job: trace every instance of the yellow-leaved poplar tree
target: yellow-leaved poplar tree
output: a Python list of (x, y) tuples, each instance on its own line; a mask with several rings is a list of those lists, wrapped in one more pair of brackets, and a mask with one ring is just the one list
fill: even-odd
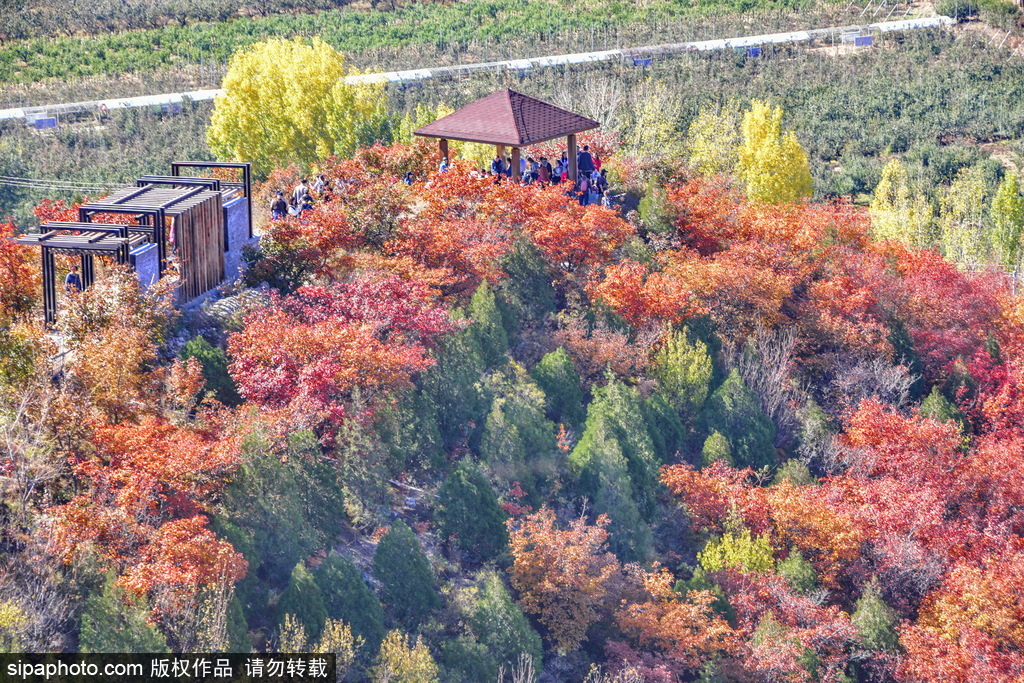
[(418, 636), (414, 642), (397, 630), (390, 631), (381, 646), (377, 664), (371, 671), (371, 676), (374, 683), (436, 683), (440, 678), (440, 672), (425, 643)]
[(627, 147), (633, 156), (643, 159), (663, 161), (670, 161), (683, 157), (683, 138), (677, 128), (680, 116), (680, 101), (663, 82), (648, 80), (638, 89), (632, 112), (631, 130), (627, 136)]
[(689, 127), (686, 142), (687, 162), (694, 170), (705, 175), (728, 174), (732, 173), (737, 163), (737, 151), (740, 141), (739, 129), (740, 115), (739, 103), (730, 100), (726, 105), (714, 108), (703, 106)]
[(1024, 232), (1024, 197), (1021, 193), (1021, 187), (1018, 173), (1008, 172), (1001, 182), (992, 202), (990, 210), (991, 226), (991, 241), (1002, 265), (1008, 268), (1016, 268), (1020, 261), (1022, 232)]
[(777, 203), (791, 202), (812, 195), (813, 187), (807, 155), (792, 131), (781, 133), (782, 109), (754, 99), (750, 110), (744, 113), (741, 125), (742, 141), (738, 149), (738, 175), (745, 185), (748, 198), (754, 202)]
[(222, 86), (224, 92), (217, 97), (207, 136), (211, 149), (218, 158), (250, 161), (257, 175), (264, 175), (274, 168), (292, 163), (309, 164), (334, 154), (348, 157), (359, 145), (371, 143), (378, 138), (387, 119), (383, 84), (346, 84), (343, 79), (348, 74), (343, 56), (328, 44), (317, 38), (307, 41), (297, 38), (293, 40), (274, 39), (254, 44), (232, 55)]
[(949, 259), (966, 264), (984, 264), (988, 258), (988, 242), (984, 223), (986, 207), (986, 192), (987, 186), (983, 168), (979, 165), (961, 169), (940, 199), (941, 248), (944, 255)]
[(932, 208), (926, 197), (920, 193), (912, 195), (909, 173), (899, 159), (891, 159), (883, 169), (880, 181), (876, 187), (870, 207), (872, 231), (876, 239), (894, 239), (919, 248), (925, 248), (931, 245), (932, 239), (931, 229), (933, 222)]
[(400, 119), (394, 140), (403, 144), (412, 144), (415, 140), (414, 131), (454, 112), (452, 108), (442, 101), (433, 109), (422, 103), (417, 104), (413, 110), (407, 113)]

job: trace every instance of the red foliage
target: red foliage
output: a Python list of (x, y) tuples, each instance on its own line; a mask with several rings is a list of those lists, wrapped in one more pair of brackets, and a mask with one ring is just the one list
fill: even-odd
[(366, 279), (330, 287), (303, 287), (288, 297), (274, 297), (270, 305), (250, 313), (244, 330), (230, 337), (231, 371), (244, 397), (267, 409), (284, 409), (301, 423), (317, 425), (326, 421), (337, 424), (347, 416), (352, 393), (357, 387), (363, 400), (371, 402), (379, 395), (408, 383), (411, 375), (433, 365), (427, 348), (434, 337), (458, 328), (444, 309), (434, 306), (431, 289), (420, 283), (389, 278), (381, 280)]
[(246, 562), (225, 542), (218, 540), (206, 527), (209, 506), (239, 462), (235, 440), (177, 427), (152, 419), (141, 424), (97, 427), (94, 438), (95, 456), (73, 459), (74, 475), (88, 484), (88, 492), (79, 494), (68, 503), (51, 509), (58, 552), (68, 561), (91, 551), (121, 574), (120, 583), (135, 592), (145, 592), (161, 586), (197, 587), (221, 580), (235, 581), (245, 574)]
[(38, 299), (41, 283), (39, 268), (35, 262), (38, 257), (36, 250), (31, 247), (16, 244), (13, 240), (16, 236), (15, 225), (8, 223), (0, 223), (0, 324), (7, 322), (9, 317), (27, 314), (32, 308)]

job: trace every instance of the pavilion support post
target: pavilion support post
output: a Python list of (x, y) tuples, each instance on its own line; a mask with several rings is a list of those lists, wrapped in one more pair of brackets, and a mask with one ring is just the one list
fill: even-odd
[(84, 253), (80, 255), (81, 271), (82, 289), (86, 289), (92, 286), (95, 278), (94, 271), (94, 260), (92, 255)]
[(439, 149), (442, 160), (449, 158), (449, 143), (447, 139), (439, 139)]
[(519, 147), (512, 147), (511, 160), (511, 166), (512, 178), (517, 181), (520, 179), (520, 156), (521, 152)]
[(56, 273), (54, 257), (53, 251), (43, 246), (42, 253), (42, 269), (44, 289), (44, 303), (45, 321), (47, 325), (51, 325), (56, 322), (57, 305), (56, 282), (55, 284)]
[(496, 156), (504, 162), (505, 156), (505, 145), (499, 144), (495, 146), (496, 148)]
[(577, 142), (575, 133), (567, 136), (568, 156), (568, 178), (574, 183), (578, 181), (577, 151)]

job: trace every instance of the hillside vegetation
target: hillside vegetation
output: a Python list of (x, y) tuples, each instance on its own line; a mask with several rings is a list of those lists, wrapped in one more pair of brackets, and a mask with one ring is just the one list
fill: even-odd
[[(621, 680), (935, 680), (1012, 677), (1024, 672), (1014, 628), (1021, 615), (1019, 495), (1021, 340), (1020, 302), (999, 275), (967, 275), (935, 253), (873, 238), (869, 213), (848, 203), (758, 203), (751, 163), (800, 163), (762, 153), (782, 139), (772, 111), (757, 106), (742, 121), (739, 178), (685, 174), (593, 139), (622, 189), (648, 187), (639, 215), (568, 202), (563, 191), (473, 178), (464, 162), (435, 175), (432, 144), (377, 146), (317, 167), (346, 186), (306, 216), (268, 224), (243, 285), (271, 284), (272, 294), (245, 294), (241, 317), (212, 312), (175, 321), (159, 287), (138, 293), (132, 274), (113, 271), (92, 289), (63, 301), (60, 328), (74, 352), (59, 383), (50, 381), (31, 255), (4, 240), (2, 388), (6, 446), (4, 499), (5, 641), (30, 649), (99, 648), (117, 638), (144, 649), (333, 648), (353, 680), (384, 681), (389, 668), (430, 681), (497, 681), (499, 669), (535, 672), (544, 681), (580, 681), (596, 663)], [(274, 171), (261, 196), (298, 178), (293, 168)], [(39, 218), (61, 218), (74, 208), (40, 206)], [(397, 181), (406, 170), (420, 180), (409, 187)], [(123, 361), (116, 369), (102, 360), (114, 351)]]

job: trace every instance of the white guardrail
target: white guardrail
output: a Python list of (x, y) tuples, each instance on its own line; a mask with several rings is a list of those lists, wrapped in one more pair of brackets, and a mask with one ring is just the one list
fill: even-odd
[[(395, 83), (420, 81), (441, 77), (452, 77), (506, 70), (519, 71), (575, 64), (615, 60), (646, 60), (660, 55), (740, 48), (751, 48), (774, 44), (803, 42), (845, 34), (863, 34), (903, 31), (952, 25), (956, 22), (948, 16), (903, 20), (724, 39), (709, 40), (551, 56), (349, 76), (344, 79), (346, 83)], [(0, 119), (24, 119), (29, 122), (65, 113), (93, 110), (108, 111), (117, 109), (179, 105), (186, 101), (209, 101), (222, 92), (219, 88), (187, 92), (111, 99), (0, 110)]]

